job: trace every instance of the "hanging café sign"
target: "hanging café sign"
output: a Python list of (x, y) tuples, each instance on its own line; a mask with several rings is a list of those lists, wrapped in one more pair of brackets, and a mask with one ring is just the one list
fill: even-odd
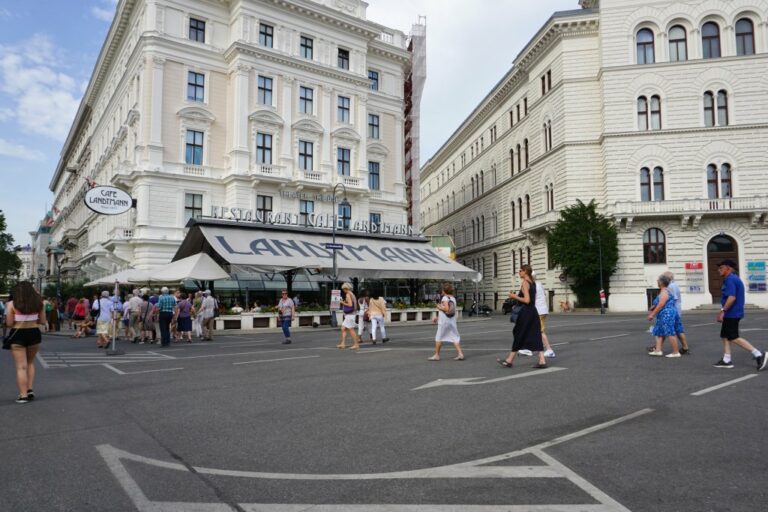
[(131, 209), (134, 204), (132, 197), (126, 192), (120, 189), (109, 186), (97, 186), (88, 189), (84, 196), (85, 205), (94, 212), (106, 215), (116, 215), (124, 213)]
[(284, 212), (275, 212), (242, 208), (233, 208), (212, 206), (210, 218), (275, 225), (318, 228), (332, 229), (335, 216), (337, 229), (358, 232), (410, 236), (419, 236), (414, 231), (413, 226), (405, 224), (379, 223), (373, 223), (363, 220), (347, 221), (348, 228), (344, 229), (345, 219), (331, 214), (317, 214), (313, 213), (303, 214)]

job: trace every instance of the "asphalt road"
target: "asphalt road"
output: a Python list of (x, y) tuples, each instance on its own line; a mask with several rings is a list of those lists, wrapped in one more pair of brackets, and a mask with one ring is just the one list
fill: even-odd
[[(467, 360), (457, 363), (449, 346), (440, 362), (428, 362), (435, 329), (432, 325), (389, 327), (390, 344), (363, 347), (358, 353), (334, 349), (339, 333), (327, 330), (296, 330), (293, 345), (281, 345), (278, 332), (219, 337), (212, 343), (184, 344), (161, 350), (157, 345), (123, 345), (127, 355), (110, 357), (95, 348), (95, 341), (45, 335), (38, 364), (37, 401), (16, 405), (13, 368), (8, 352), (0, 356), (0, 405), (1, 509), (5, 511), (260, 511), (264, 512), (445, 511), (765, 511), (768, 456), (765, 437), (768, 372), (758, 374), (748, 353), (737, 349), (734, 370), (712, 368), (722, 351), (712, 313), (685, 315), (692, 355), (677, 359), (647, 357), (644, 349), (651, 341), (643, 315), (555, 315), (548, 320), (549, 333), (558, 355), (547, 370), (532, 370), (533, 358), (519, 358), (513, 369), (503, 369), (494, 362), (509, 350), (511, 326), (504, 316), (460, 323)], [(768, 348), (768, 312), (750, 312), (742, 324), (743, 334), (760, 348)]]

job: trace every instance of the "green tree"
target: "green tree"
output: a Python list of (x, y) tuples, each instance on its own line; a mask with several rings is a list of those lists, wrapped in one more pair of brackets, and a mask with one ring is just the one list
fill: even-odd
[(0, 292), (7, 292), (11, 279), (17, 276), (21, 268), (22, 263), (16, 253), (14, 245), (14, 239), (12, 235), (6, 232), (7, 226), (4, 213), (0, 209)]
[(571, 287), (577, 297), (578, 305), (585, 307), (599, 306), (600, 272), (600, 264), (599, 251), (602, 251), (603, 286), (607, 294), (609, 288), (610, 276), (614, 273), (618, 259), (618, 239), (615, 224), (609, 219), (598, 213), (594, 199), (588, 205), (578, 200), (576, 204), (561, 210), (561, 218), (548, 236), (549, 253), (553, 263), (562, 268), (572, 281)]

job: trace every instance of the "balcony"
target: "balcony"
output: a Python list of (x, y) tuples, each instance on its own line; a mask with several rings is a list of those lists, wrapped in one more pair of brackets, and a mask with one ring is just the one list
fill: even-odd
[(328, 183), (325, 177), (325, 173), (314, 171), (299, 170), (295, 170), (293, 176), (293, 181), (298, 183), (309, 184), (318, 184), (323, 185)]
[(556, 224), (560, 219), (560, 212), (556, 210), (552, 210), (543, 214), (538, 215), (523, 221), (520, 231), (525, 234), (530, 234), (546, 232)]
[(206, 177), (208, 176), (208, 172), (207, 168), (203, 166), (191, 165), (184, 165), (182, 169), (183, 174), (191, 176)]
[(697, 228), (702, 218), (706, 216), (717, 216), (744, 217), (749, 218), (753, 227), (762, 221), (763, 226), (768, 222), (768, 196), (754, 196), (748, 197), (709, 199), (708, 198), (656, 201), (617, 201), (613, 208), (613, 215), (620, 224), (624, 220), (629, 230), (634, 218), (653, 219), (671, 218), (680, 217), (682, 229), (689, 227)]
[(358, 189), (367, 189), (367, 184), (364, 178), (358, 177), (346, 176), (340, 175), (336, 175), (334, 179), (334, 183), (343, 183), (346, 187)]

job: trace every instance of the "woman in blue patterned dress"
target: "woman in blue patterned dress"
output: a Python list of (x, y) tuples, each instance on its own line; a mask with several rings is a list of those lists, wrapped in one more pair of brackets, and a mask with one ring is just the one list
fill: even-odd
[(647, 318), (650, 322), (656, 317), (656, 322), (651, 333), (655, 336), (656, 343), (653, 351), (647, 352), (651, 356), (663, 356), (662, 345), (664, 337), (668, 337), (673, 351), (665, 356), (671, 358), (677, 358), (681, 356), (678, 348), (676, 324), (678, 323), (678, 314), (675, 305), (675, 299), (669, 292), (667, 288), (671, 280), (665, 275), (660, 275), (657, 281), (660, 291), (658, 298), (658, 302), (651, 310)]

